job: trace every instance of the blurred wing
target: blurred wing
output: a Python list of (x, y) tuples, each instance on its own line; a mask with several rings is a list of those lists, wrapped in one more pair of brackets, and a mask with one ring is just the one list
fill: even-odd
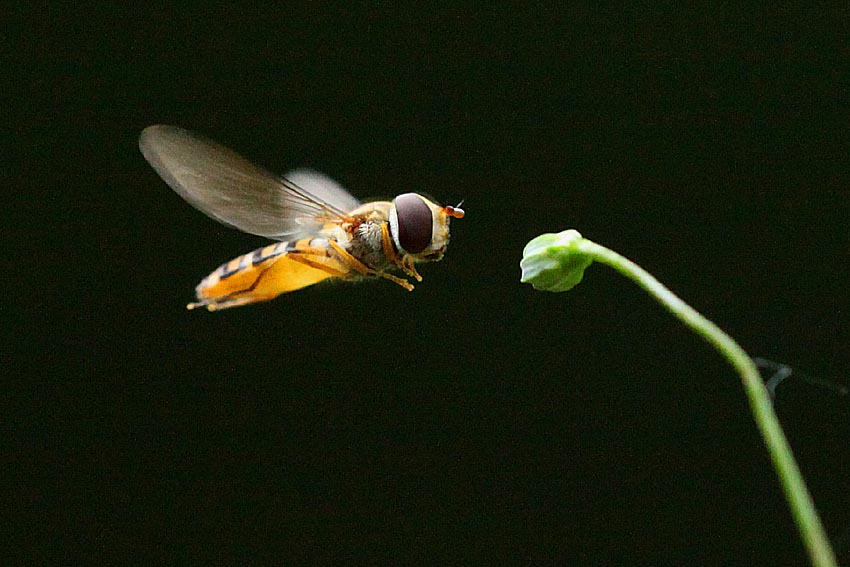
[(338, 209), (347, 212), (352, 211), (362, 204), (340, 185), (328, 176), (310, 169), (300, 168), (289, 172), (284, 175), (285, 179), (291, 182), (320, 201), (331, 204)]
[(328, 222), (338, 222), (360, 203), (340, 186), (325, 176), (308, 170), (296, 170), (293, 175), (313, 188), (309, 190), (290, 179), (276, 176), (226, 148), (201, 136), (175, 126), (155, 125), (145, 129), (140, 136), (139, 145), (143, 155), (170, 187), (193, 206), (219, 222), (246, 232), (275, 239), (298, 237), (316, 233)]

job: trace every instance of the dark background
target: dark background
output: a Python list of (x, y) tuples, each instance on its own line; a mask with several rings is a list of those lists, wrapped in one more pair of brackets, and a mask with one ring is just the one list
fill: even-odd
[[(746, 350), (847, 385), (850, 186), (849, 11), (761, 6), (684, 12), (672, 2), (631, 7), (391, 9), (374, 2), (347, 9), (233, 7), (60, 8), (56, 3), (27, 3), (7, 24), (2, 103), (11, 121), (1, 137), (7, 295), (2, 307), (7, 353), (3, 438), (12, 539), (6, 547), (20, 563), (288, 564), (333, 562), (501, 564), (803, 564), (806, 557), (737, 378), (721, 358), (633, 285), (603, 266), (590, 268), (583, 284), (568, 294), (545, 294), (520, 284), (518, 264), (524, 244), (537, 234), (571, 228), (636, 260), (740, 341)], [(219, 264), (264, 242), (213, 223), (170, 191), (136, 150), (139, 131), (153, 123), (176, 124), (204, 133), (277, 172), (305, 164), (330, 174), (363, 199), (419, 190), (452, 205), (464, 198), (468, 217), (453, 224), (453, 242), (443, 263), (421, 268), (426, 280), (411, 294), (385, 282), (316, 286), (259, 306), (212, 314), (184, 311), (196, 283)], [(837, 551), (850, 564), (850, 400), (794, 379), (780, 386), (777, 409)]]

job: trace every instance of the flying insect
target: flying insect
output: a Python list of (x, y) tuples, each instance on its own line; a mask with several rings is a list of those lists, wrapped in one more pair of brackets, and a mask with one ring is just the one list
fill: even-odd
[(270, 300), (283, 293), (294, 291), (328, 279), (356, 280), (382, 277), (410, 291), (414, 286), (406, 279), (390, 272), (398, 271), (417, 281), (423, 281), (414, 264), (441, 260), (449, 241), (449, 223), (452, 218), (463, 218), (465, 213), (459, 206), (442, 206), (417, 193), (403, 193), (390, 201), (360, 202), (340, 185), (325, 175), (309, 169), (297, 169), (283, 176), (274, 175), (230, 150), (204, 137), (176, 126), (154, 125), (143, 130), (139, 141), (140, 151), (166, 183), (186, 201), (210, 217), (232, 228), (278, 241), (233, 259), (217, 268), (196, 286), (196, 302), (188, 304), (189, 309), (202, 307), (214, 311)]

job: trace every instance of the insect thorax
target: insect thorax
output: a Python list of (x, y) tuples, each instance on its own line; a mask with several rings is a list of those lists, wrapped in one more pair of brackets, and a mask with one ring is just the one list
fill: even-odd
[(392, 264), (386, 257), (383, 251), (382, 236), (382, 222), (376, 222), (368, 221), (360, 224), (354, 229), (347, 247), (349, 252), (356, 258), (371, 268), (380, 271), (387, 269)]

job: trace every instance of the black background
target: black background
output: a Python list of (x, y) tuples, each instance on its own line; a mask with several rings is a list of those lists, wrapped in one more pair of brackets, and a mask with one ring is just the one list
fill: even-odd
[[(673, 2), (624, 7), (391, 8), (374, 2), (350, 8), (232, 6), (63, 8), (56, 3), (26, 3), (7, 25), (2, 102), (11, 121), (2, 138), (7, 294), (2, 310), (8, 351), (3, 425), (13, 540), (6, 547), (19, 562), (175, 565), (345, 562), (505, 564), (805, 563), (805, 555), (737, 378), (719, 356), (634, 286), (603, 266), (590, 268), (583, 284), (568, 294), (545, 294), (520, 284), (518, 263), (526, 241), (541, 233), (573, 228), (639, 262), (740, 341), (745, 350), (847, 384), (850, 186), (848, 11), (766, 6), (682, 12)], [(264, 242), (217, 225), (187, 205), (156, 176), (137, 150), (138, 133), (153, 123), (176, 124), (204, 133), (276, 172), (307, 165), (332, 175), (362, 199), (419, 190), (452, 205), (464, 198), (467, 218), (453, 223), (453, 242), (443, 263), (422, 267), (425, 280), (412, 294), (385, 282), (316, 286), (259, 306), (212, 314), (184, 311), (196, 283), (219, 264)], [(781, 386), (777, 409), (837, 551), (850, 563), (849, 399), (793, 379)]]

